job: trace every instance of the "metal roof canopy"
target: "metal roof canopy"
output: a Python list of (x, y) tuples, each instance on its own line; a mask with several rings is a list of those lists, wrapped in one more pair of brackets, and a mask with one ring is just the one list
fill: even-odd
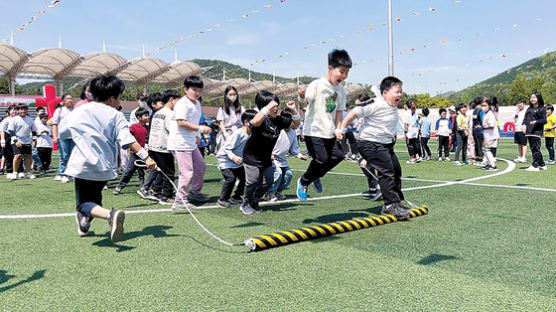
[(177, 62), (169, 65), (169, 70), (163, 73), (154, 79), (153, 82), (170, 85), (182, 85), (186, 77), (193, 75), (200, 74), (201, 70), (200, 66), (195, 63), (191, 62)]
[(169, 65), (163, 61), (158, 59), (150, 58), (139, 58), (131, 61), (129, 66), (125, 69), (116, 75), (122, 80), (135, 82), (139, 84), (146, 84), (148, 83), (161, 74), (169, 70)]
[(27, 52), (15, 47), (7, 45), (0, 45), (0, 72), (10, 77), (15, 77), (29, 58)]
[(250, 84), (248, 80), (243, 78), (236, 78), (226, 81), (222, 82), (222, 84), (215, 88), (207, 92), (211, 95), (218, 95), (223, 94), (227, 86), (234, 86), (238, 91), (239, 92), (246, 89), (250, 87)]
[(345, 91), (346, 89), (346, 97), (352, 97), (358, 95), (358, 94), (363, 92), (365, 88), (362, 85), (358, 84), (351, 84), (347, 86), (346, 85)]
[(208, 92), (215, 88), (216, 88), (222, 84), (223, 84), (223, 82), (219, 80), (203, 77), (201, 77), (202, 80), (204, 84), (203, 90), (204, 92)]
[(279, 86), (276, 92), (277, 95), (280, 96), (286, 97), (289, 96), (293, 96), (297, 94), (298, 87), (297, 84), (289, 82), (290, 83), (286, 83)]
[(129, 62), (121, 56), (110, 53), (92, 53), (81, 57), (83, 58), (83, 62), (75, 67), (72, 72), (67, 76), (84, 78), (88, 78), (102, 74), (110, 74), (115, 75), (129, 66)]
[(250, 87), (242, 92), (240, 92), (240, 95), (243, 96), (253, 95), (259, 92), (259, 91), (266, 90), (272, 92), (278, 88), (276, 84), (271, 81), (267, 80), (263, 80), (263, 81), (254, 82)]
[(64, 79), (81, 61), (81, 57), (78, 53), (64, 49), (52, 48), (54, 49), (44, 49), (34, 52), (28, 62), (23, 67), (20, 72), (27, 73), (41, 74), (51, 76), (56, 80)]

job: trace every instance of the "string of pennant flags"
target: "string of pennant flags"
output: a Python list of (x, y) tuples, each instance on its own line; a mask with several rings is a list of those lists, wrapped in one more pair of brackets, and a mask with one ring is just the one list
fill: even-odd
[[(216, 30), (224, 27), (226, 23), (234, 23), (239, 21), (248, 19), (251, 16), (262, 13), (265, 9), (266, 10), (273, 8), (273, 4), (266, 3), (259, 9), (254, 9), (249, 11), (242, 14), (238, 18), (232, 17), (227, 19), (225, 23), (214, 24), (213, 26), (196, 32), (187, 36), (181, 37), (173, 41), (171, 41), (165, 46), (155, 48), (147, 52), (146, 57), (151, 56), (156, 53), (175, 46), (187, 41), (188, 40), (200, 37), (212, 32)], [(284, 5), (287, 0), (280, 0), (280, 5)]]
[(12, 31), (5, 38), (4, 37), (0, 43), (0, 45), (5, 44), (9, 41), (10, 36), (25, 31), (31, 24), (36, 23), (40, 16), (47, 14), (50, 9), (52, 9), (62, 2), (61, 0), (54, 0), (49, 2), (50, 3), (40, 10), (34, 15), (27, 19), (27, 21)]

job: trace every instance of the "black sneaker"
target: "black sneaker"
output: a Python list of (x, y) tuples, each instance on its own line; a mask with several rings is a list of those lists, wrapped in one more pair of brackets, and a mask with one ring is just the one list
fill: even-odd
[(146, 199), (159, 202), (161, 199), (161, 195), (156, 193), (155, 192), (155, 191), (151, 189), (151, 190), (148, 191), (148, 196), (147, 194)]
[(392, 215), (398, 219), (403, 220), (408, 219), (410, 214), (408, 210), (402, 208), (401, 204), (399, 203), (394, 203), (387, 205), (383, 205), (381, 212), (381, 214), (388, 215)]
[(121, 187), (117, 186), (116, 187), (113, 191), (114, 196), (115, 195), (119, 195), (121, 193), (122, 189)]
[(498, 167), (496, 166), (492, 167), (491, 165), (488, 169), (484, 169), (487, 171), (497, 171), (498, 169)]
[(173, 205), (175, 201), (173, 198), (166, 197), (162, 197), (158, 203), (161, 205)]
[(376, 191), (371, 191), (370, 189), (368, 190), (363, 192), (360, 194), (366, 197), (369, 197), (374, 196), (374, 195)]
[(483, 170), (488, 171), (490, 171), (488, 170), (492, 167), (491, 166), (487, 164), (488, 165), (486, 165), (480, 168)]
[(229, 208), (230, 206), (230, 202), (225, 200), (219, 199), (217, 201), (217, 206), (221, 208)]
[(250, 204), (243, 204), (240, 206), (240, 210), (243, 214), (248, 215), (252, 215), (258, 212), (252, 208)]
[(137, 192), (137, 193), (140, 197), (144, 199), (149, 199), (147, 198), (148, 196), (148, 191), (143, 188), (140, 188)]
[(77, 224), (77, 233), (82, 237), (87, 236), (89, 231), (90, 225), (90, 223), (86, 220), (81, 212), (78, 211), (77, 210), (75, 219)]
[(229, 201), (231, 205), (241, 205), (243, 201), (243, 200), (240, 196), (239, 200), (238, 198), (231, 197)]
[(262, 211), (261, 207), (260, 206), (258, 201), (255, 201), (251, 206), (252, 209), (257, 213), (261, 213)]
[(118, 242), (123, 240), (124, 236), (124, 229), (123, 225), (125, 220), (125, 215), (124, 211), (116, 210), (112, 209), (108, 220), (110, 228), (110, 238), (112, 242)]
[(380, 201), (384, 199), (383, 198), (381, 191), (378, 189), (375, 193), (373, 197), (372, 195), (372, 200), (376, 202), (376, 201)]

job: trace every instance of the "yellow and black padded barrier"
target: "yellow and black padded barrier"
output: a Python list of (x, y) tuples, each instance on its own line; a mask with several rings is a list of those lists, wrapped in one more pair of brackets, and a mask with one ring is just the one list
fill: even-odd
[[(377, 226), (398, 221), (400, 221), (392, 215), (378, 215), (373, 216), (329, 223), (325, 224), (309, 226), (297, 229), (286, 231), (282, 231), (255, 237), (245, 241), (245, 245), (252, 251), (260, 251), (265, 249), (272, 248), (328, 236)], [(411, 209), (409, 219), (428, 214), (429, 210), (428, 205), (423, 206)]]

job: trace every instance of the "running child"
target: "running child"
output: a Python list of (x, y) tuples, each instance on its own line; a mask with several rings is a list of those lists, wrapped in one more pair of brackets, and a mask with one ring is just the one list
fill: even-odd
[(554, 107), (550, 104), (546, 105), (547, 122), (544, 127), (545, 145), (548, 151), (549, 155), (549, 159), (545, 162), (547, 165), (551, 165), (555, 164), (554, 143), (554, 139), (556, 135), (556, 117), (554, 114)]
[(282, 129), (286, 129), (290, 127), (293, 121), (294, 125), (299, 125), (300, 117), (294, 102), (288, 102), (287, 107), (291, 110), (294, 115), (283, 110), (279, 116), (278, 113), (279, 98), (274, 94), (268, 91), (264, 90), (258, 93), (255, 98), (255, 103), (259, 111), (251, 121), (251, 135), (245, 144), (243, 160), (246, 181), (243, 202), (239, 210), (244, 214), (251, 215), (257, 212), (262, 212), (259, 208), (259, 201), (264, 194), (266, 194), (272, 185), (274, 174), (271, 157), (273, 149)]
[(377, 171), (377, 175), (384, 202), (381, 213), (394, 215), (397, 219), (407, 219), (410, 212), (402, 207), (401, 202), (404, 198), (401, 180), (402, 172), (400, 164), (394, 150), (396, 140), (398, 119), (399, 119), (397, 107), (403, 97), (402, 88), (402, 81), (395, 77), (385, 77), (380, 84), (380, 89), (375, 85), (371, 90), (375, 93), (376, 97), (355, 107), (341, 123), (341, 128), (337, 130), (339, 135), (345, 133), (347, 125), (357, 118), (362, 118), (358, 144), (358, 150), (371, 167)]
[[(216, 158), (218, 165), (224, 179), (220, 196), (217, 201), (217, 205), (222, 208), (229, 208), (231, 204), (238, 205), (242, 203), (242, 197), (245, 187), (245, 173), (243, 165), (243, 154), (245, 145), (251, 133), (250, 123), (257, 113), (255, 110), (247, 110), (240, 117), (243, 124), (241, 128), (236, 129), (230, 134), (217, 153)], [(237, 182), (236, 192), (231, 197), (234, 186)]]
[[(138, 171), (138, 176), (141, 187), (144, 183), (145, 170), (134, 163), (141, 159), (131, 150), (130, 156), (126, 165), (125, 170), (118, 184), (115, 188), (113, 192), (114, 195), (119, 195), (131, 179), (136, 171)], [(130, 126), (129, 129), (130, 133), (134, 136), (139, 145), (144, 148), (146, 140), (147, 134), (147, 125), (149, 118), (149, 112), (145, 109), (141, 108), (135, 111), (136, 118), (139, 122)]]
[(107, 182), (115, 177), (113, 170), (114, 165), (117, 161), (117, 154), (116, 141), (123, 147), (129, 147), (140, 159), (144, 160), (149, 168), (155, 168), (156, 164), (150, 159), (146, 150), (140, 146), (129, 130), (129, 124), (124, 115), (115, 108), (121, 107), (119, 99), (125, 88), (124, 83), (113, 75), (108, 76), (97, 76), (90, 81), (90, 91), (94, 97), (94, 101), (81, 106), (68, 116), (60, 126), (60, 137), (73, 137), (76, 145), (70, 157), (64, 174), (75, 178), (76, 207), (76, 215), (77, 231), (80, 236), (87, 236), (92, 218), (100, 218), (108, 220), (110, 231), (110, 239), (114, 242), (123, 240), (125, 213), (119, 210), (108, 210), (102, 207), (102, 191)]
[(307, 200), (307, 188), (311, 183), (318, 193), (322, 192), (322, 184), (320, 178), (337, 165), (344, 159), (345, 153), (341, 146), (339, 136), (335, 136), (335, 130), (339, 128), (342, 118), (343, 112), (346, 108), (346, 92), (341, 82), (347, 79), (349, 71), (352, 66), (352, 61), (346, 50), (334, 50), (328, 54), (328, 72), (327, 76), (311, 82), (307, 88), (300, 88), (299, 93), (300, 106), (307, 105), (303, 130), (307, 150), (312, 159), (306, 171), (299, 179), (297, 183), (297, 197), (303, 201)]
[(451, 121), (447, 117), (447, 110), (443, 108), (439, 109), (440, 117), (437, 121), (435, 127), (436, 137), (438, 141), (438, 160), (439, 162), (443, 161), (442, 152), (444, 152), (444, 161), (452, 161), (449, 157), (450, 148), (449, 147), (450, 140), (450, 136), (452, 132), (452, 125)]

